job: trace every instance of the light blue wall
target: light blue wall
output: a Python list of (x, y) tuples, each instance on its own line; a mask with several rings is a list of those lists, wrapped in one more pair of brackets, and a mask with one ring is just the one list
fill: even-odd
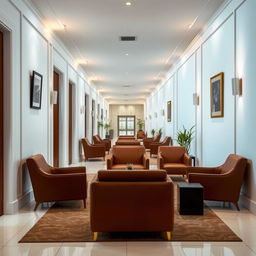
[[(255, 135), (256, 127), (256, 47), (256, 29), (255, 20), (256, 0), (241, 1), (233, 0), (219, 10), (214, 19), (209, 23), (208, 27), (188, 48), (177, 63), (172, 67), (167, 76), (150, 96), (147, 101), (148, 111), (144, 116), (152, 115), (160, 105), (155, 102), (162, 98), (165, 105), (171, 98), (173, 109), (173, 116), (171, 124), (167, 122), (167, 112), (163, 120), (153, 119), (150, 123), (151, 129), (163, 123), (164, 133), (175, 138), (178, 130), (184, 125), (189, 127), (196, 123), (196, 133), (194, 137), (192, 153), (197, 156), (197, 164), (205, 166), (216, 166), (222, 163), (230, 153), (236, 153), (248, 158), (251, 163), (250, 168), (246, 175), (241, 199), (243, 204), (256, 214), (256, 139)], [(210, 118), (210, 78), (220, 72), (224, 72), (224, 118)], [(241, 96), (232, 96), (232, 77), (242, 78), (243, 91)], [(193, 92), (199, 94), (200, 102), (198, 106), (193, 105)], [(164, 91), (164, 97), (161, 96)], [(146, 125), (148, 128), (149, 121)]]

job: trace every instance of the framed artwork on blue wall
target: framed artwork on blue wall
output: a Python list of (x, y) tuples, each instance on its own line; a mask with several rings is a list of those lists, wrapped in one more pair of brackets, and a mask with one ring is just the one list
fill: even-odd
[(224, 73), (222, 72), (210, 78), (210, 102), (211, 114), (211, 118), (215, 118), (224, 117)]
[(30, 107), (34, 109), (41, 109), (42, 90), (42, 86), (43, 76), (35, 71), (34, 70), (32, 75), (31, 90), (31, 96)]

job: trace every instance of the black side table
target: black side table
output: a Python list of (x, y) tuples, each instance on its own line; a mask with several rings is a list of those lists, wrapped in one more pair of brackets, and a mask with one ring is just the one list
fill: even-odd
[(192, 160), (192, 166), (195, 167), (196, 161), (196, 157), (192, 155), (190, 155), (190, 157)]
[(180, 215), (203, 215), (204, 213), (204, 202), (203, 204), (204, 198), (203, 187), (201, 184), (197, 183), (178, 183), (178, 193), (179, 211)]

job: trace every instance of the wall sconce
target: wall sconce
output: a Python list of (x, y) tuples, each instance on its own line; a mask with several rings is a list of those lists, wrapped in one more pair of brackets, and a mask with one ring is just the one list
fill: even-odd
[(199, 105), (199, 95), (197, 93), (193, 93), (193, 105)]
[(150, 121), (152, 118), (150, 114), (149, 117)]
[(235, 97), (237, 95), (242, 95), (242, 79), (236, 78), (232, 78), (232, 93)]
[(52, 105), (53, 103), (53, 105), (58, 103), (58, 92), (56, 91), (51, 91), (50, 96), (50, 101)]
[(157, 112), (155, 112), (154, 115), (155, 118), (157, 118)]
[(165, 112), (163, 108), (161, 112), (162, 114), (163, 117), (165, 114)]
[(94, 117), (94, 112), (95, 111), (91, 110), (91, 116)]

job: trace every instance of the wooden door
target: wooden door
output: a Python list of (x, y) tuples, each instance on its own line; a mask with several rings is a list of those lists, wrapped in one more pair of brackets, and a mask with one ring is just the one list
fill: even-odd
[(4, 142), (3, 123), (3, 114), (4, 116), (3, 107), (3, 75), (4, 71), (3, 69), (4, 67), (3, 63), (4, 59), (3, 52), (4, 54), (3, 46), (4, 48), (3, 41), (3, 34), (0, 30), (0, 215), (3, 215), (3, 198), (4, 184), (3, 180), (4, 176), (4, 169), (3, 171), (4, 163), (3, 165), (4, 157), (4, 145), (3, 147)]
[(72, 136), (72, 128), (73, 112), (73, 87), (71, 83), (69, 83), (69, 164), (72, 164), (72, 141), (73, 143)]
[(54, 71), (53, 78), (53, 87), (54, 91), (57, 91), (57, 104), (54, 104), (53, 107), (53, 165), (56, 167), (60, 166), (59, 165), (59, 80), (60, 78), (58, 73)]
[(85, 136), (84, 137), (88, 136), (87, 135), (87, 102), (88, 104), (87, 99), (87, 95), (85, 95), (85, 109), (84, 113), (85, 127), (84, 134)]

